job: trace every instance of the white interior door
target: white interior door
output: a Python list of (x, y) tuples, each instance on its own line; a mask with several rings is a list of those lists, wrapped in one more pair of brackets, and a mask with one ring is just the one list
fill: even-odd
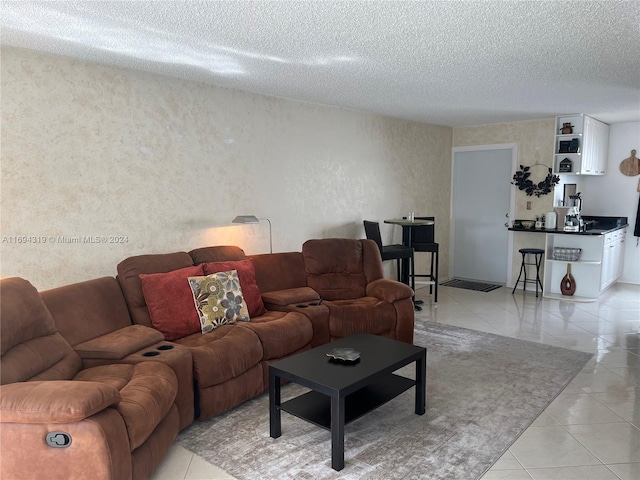
[(506, 284), (511, 275), (512, 236), (505, 226), (508, 214), (512, 215), (513, 195), (511, 181), (517, 157), (516, 146), (512, 144), (457, 148), (453, 148), (452, 209), (452, 251), (453, 277), (463, 279), (474, 280), (500, 284)]

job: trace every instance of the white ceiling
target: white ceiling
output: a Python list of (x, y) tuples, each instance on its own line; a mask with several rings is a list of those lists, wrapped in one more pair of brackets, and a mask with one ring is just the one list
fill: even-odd
[(567, 113), (586, 113), (608, 123), (640, 120), (640, 2), (615, 0), (595, 1), (381, 1), (76, 1), (1, 1), (1, 43), (108, 64), (154, 72), (279, 97), (350, 108), (417, 121), (450, 126), (461, 126), (542, 118)]

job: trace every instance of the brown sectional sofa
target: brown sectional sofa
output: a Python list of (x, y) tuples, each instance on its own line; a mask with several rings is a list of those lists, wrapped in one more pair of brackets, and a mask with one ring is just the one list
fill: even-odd
[[(1, 411), (0, 477), (11, 478), (29, 473), (79, 478), (91, 475), (96, 478), (149, 478), (180, 430), (197, 418), (208, 419), (268, 390), (268, 363), (356, 332), (367, 332), (412, 343), (414, 318), (410, 287), (384, 278), (378, 247), (371, 240), (327, 239), (305, 241), (302, 251), (248, 256), (238, 247), (206, 247), (187, 252), (133, 256), (117, 265), (117, 278), (104, 277), (39, 293), (24, 279), (2, 279), (2, 344), (0, 401)], [(169, 341), (155, 328), (146, 303), (140, 275), (163, 273), (212, 262), (251, 260), (266, 312), (246, 322), (224, 325), (206, 334), (194, 333)], [(134, 393), (150, 397), (157, 414), (129, 418), (122, 410)], [(46, 409), (49, 402), (64, 410), (64, 400), (100, 406), (60, 423), (57, 412)], [(51, 430), (70, 432), (74, 440), (68, 449), (48, 447), (42, 437)], [(32, 402), (42, 411), (35, 419), (23, 408)], [(38, 455), (45, 459), (40, 471), (32, 461), (34, 444)], [(30, 398), (41, 393), (35, 387), (48, 389), (45, 398)], [(49, 391), (54, 395), (63, 387), (65, 396), (50, 398)], [(83, 465), (98, 457), (98, 468)], [(82, 381), (91, 384), (99, 393), (89, 391)], [(146, 385), (127, 388), (134, 380)], [(28, 326), (32, 334), (17, 334)]]

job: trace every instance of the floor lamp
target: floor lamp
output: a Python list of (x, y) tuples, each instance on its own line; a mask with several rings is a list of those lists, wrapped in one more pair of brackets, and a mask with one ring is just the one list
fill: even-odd
[(250, 215), (240, 215), (235, 217), (232, 221), (232, 223), (243, 224), (259, 224), (261, 220), (266, 220), (269, 224), (269, 235), (270, 249), (270, 253), (273, 253), (272, 246), (272, 228), (271, 221), (267, 218), (262, 218), (258, 219), (256, 216)]

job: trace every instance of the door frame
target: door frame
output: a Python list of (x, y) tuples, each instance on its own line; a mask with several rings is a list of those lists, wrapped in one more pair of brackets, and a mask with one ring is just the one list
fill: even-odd
[[(454, 185), (455, 159), (456, 153), (467, 152), (493, 150), (511, 150), (512, 154), (512, 158), (511, 177), (518, 168), (518, 143), (503, 143), (501, 144), (493, 144), (452, 147), (452, 158), (451, 163), (452, 167), (451, 184), (450, 213), (450, 230), (449, 251), (452, 252), (452, 259), (455, 254), (454, 248), (455, 234), (455, 222), (453, 208)], [(506, 287), (513, 287), (513, 255), (514, 235), (514, 231), (508, 231), (507, 265), (506, 280)], [(505, 218), (505, 222), (511, 222), (515, 215), (515, 203), (516, 193), (515, 188), (511, 188), (509, 207), (509, 218)], [(449, 262), (449, 268), (448, 277), (453, 279), (453, 272), (454, 260)]]

